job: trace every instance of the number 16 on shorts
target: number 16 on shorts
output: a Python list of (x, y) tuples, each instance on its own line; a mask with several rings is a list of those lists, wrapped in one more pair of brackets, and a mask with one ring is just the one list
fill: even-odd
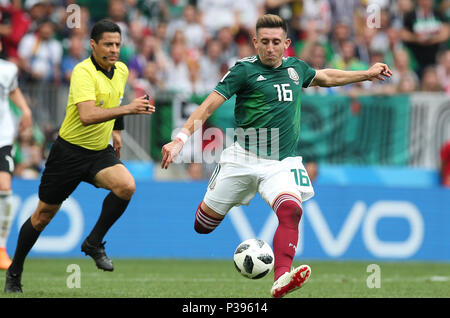
[(295, 183), (299, 186), (309, 186), (311, 185), (310, 180), (306, 171), (307, 170), (301, 169), (290, 169), (291, 173), (292, 172), (295, 179)]

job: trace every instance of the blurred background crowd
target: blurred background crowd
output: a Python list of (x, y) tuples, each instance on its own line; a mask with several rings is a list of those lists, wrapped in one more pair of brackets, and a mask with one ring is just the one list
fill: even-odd
[[(182, 92), (188, 94), (207, 94), (212, 90), (223, 75), (236, 60), (255, 53), (252, 41), (256, 19), (264, 13), (278, 14), (289, 22), (289, 36), (293, 42), (285, 56), (296, 56), (318, 69), (329, 67), (345, 70), (362, 70), (376, 62), (386, 62), (394, 72), (392, 79), (382, 82), (368, 82), (337, 88), (306, 88), (305, 94), (385, 94), (408, 93), (417, 91), (450, 93), (450, 47), (449, 34), (450, 0), (210, 0), (78, 0), (0, 0), (0, 36), (3, 46), (2, 57), (17, 64), (20, 71), (19, 83), (23, 86), (32, 84), (40, 93), (42, 88), (67, 86), (74, 66), (90, 55), (89, 41), (91, 25), (102, 18), (110, 18), (120, 26), (122, 31), (122, 46), (120, 59), (129, 66), (130, 73), (128, 86), (131, 94), (138, 97), (147, 92), (151, 97), (164, 92)], [(25, 175), (22, 171), (36, 171), (42, 159), (36, 152), (36, 144), (45, 146), (45, 141), (54, 136), (58, 123), (53, 123), (41, 113), (39, 124), (41, 133), (20, 132), (19, 140), (23, 165), (17, 173)], [(79, 20), (73, 15), (79, 11)], [(38, 94), (45, 104), (45, 97)], [(61, 108), (67, 101), (61, 100)]]

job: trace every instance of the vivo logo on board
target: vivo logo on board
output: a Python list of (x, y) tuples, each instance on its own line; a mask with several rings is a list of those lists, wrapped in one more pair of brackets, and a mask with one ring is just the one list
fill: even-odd
[[(380, 200), (369, 206), (364, 201), (356, 201), (347, 215), (341, 215), (345, 220), (338, 233), (333, 236), (328, 223), (322, 212), (318, 203), (314, 200), (310, 200), (304, 203), (304, 213), (299, 226), (300, 234), (296, 255), (302, 255), (304, 244), (308, 244), (304, 238), (303, 231), (305, 219), (309, 222), (322, 249), (329, 257), (340, 257), (347, 251), (351, 243), (355, 238), (357, 231), (361, 228), (362, 237), (356, 239), (362, 239), (365, 247), (373, 256), (380, 258), (388, 258), (405, 259), (414, 255), (421, 248), (424, 238), (424, 223), (421, 213), (415, 205), (408, 201), (394, 201)], [(229, 217), (241, 240), (257, 237), (271, 243), (278, 223), (277, 216), (271, 212), (260, 233), (256, 236), (242, 208), (236, 207), (229, 212)], [(400, 218), (407, 221), (409, 228), (409, 236), (402, 241), (384, 241), (378, 237), (376, 228), (379, 221), (388, 218)]]

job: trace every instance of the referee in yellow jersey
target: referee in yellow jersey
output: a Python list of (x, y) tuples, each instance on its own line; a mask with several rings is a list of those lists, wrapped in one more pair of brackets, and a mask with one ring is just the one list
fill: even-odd
[[(80, 182), (85, 181), (97, 187), (104, 188), (111, 191), (104, 200), (100, 217), (91, 232), (82, 244), (81, 250), (93, 258), (98, 268), (108, 271), (113, 271), (113, 265), (105, 252), (103, 238), (112, 225), (124, 212), (135, 190), (135, 180), (119, 159), (122, 142), (120, 130), (123, 129), (123, 115), (137, 114), (150, 115), (156, 110), (144, 96), (134, 100), (128, 105), (120, 106), (128, 76), (127, 66), (118, 60), (121, 43), (121, 32), (118, 25), (109, 20), (101, 20), (93, 26), (90, 42), (93, 55), (75, 66), (71, 78), (69, 94), (65, 118), (59, 131), (59, 136), (53, 145), (47, 160), (39, 188), (39, 203), (34, 213), (21, 227), (14, 257), (11, 265), (6, 272), (5, 292), (22, 292), (21, 276), (25, 259), (41, 233), (58, 211), (62, 203), (76, 188)], [(112, 135), (113, 147), (109, 144)]]

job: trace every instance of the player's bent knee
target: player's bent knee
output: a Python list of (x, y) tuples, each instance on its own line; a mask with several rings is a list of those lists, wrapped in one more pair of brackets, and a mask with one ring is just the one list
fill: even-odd
[(129, 200), (134, 195), (136, 188), (136, 186), (134, 180), (129, 180), (131, 181), (125, 182), (116, 187), (113, 192), (120, 198), (122, 199)]

